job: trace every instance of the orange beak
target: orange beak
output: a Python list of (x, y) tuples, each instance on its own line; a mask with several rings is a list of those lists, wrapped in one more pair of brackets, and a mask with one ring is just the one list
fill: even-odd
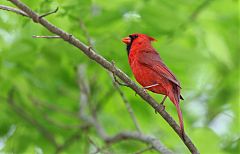
[(122, 43), (123, 42), (126, 44), (130, 44), (131, 42), (131, 38), (130, 37), (126, 37), (122, 39)]

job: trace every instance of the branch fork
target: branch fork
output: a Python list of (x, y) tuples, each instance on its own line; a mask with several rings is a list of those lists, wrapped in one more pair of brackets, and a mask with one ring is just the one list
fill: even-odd
[(39, 23), (39, 20), (43, 18), (44, 17), (48, 16), (55, 13), (59, 10), (59, 8), (58, 6), (55, 10), (48, 12), (42, 15), (38, 16), (34, 18), (32, 18), (35, 23)]

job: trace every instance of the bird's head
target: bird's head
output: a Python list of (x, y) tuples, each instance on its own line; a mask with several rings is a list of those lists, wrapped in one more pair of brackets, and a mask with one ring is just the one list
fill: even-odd
[(132, 46), (141, 46), (146, 44), (150, 44), (151, 41), (155, 41), (157, 40), (152, 37), (148, 36), (144, 34), (141, 34), (135, 33), (130, 35), (129, 36), (122, 39), (122, 43), (123, 41), (127, 46), (127, 51), (129, 55), (130, 51), (130, 50)]

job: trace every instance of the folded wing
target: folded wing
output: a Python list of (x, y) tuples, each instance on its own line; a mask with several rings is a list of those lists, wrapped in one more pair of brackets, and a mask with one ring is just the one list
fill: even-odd
[(176, 85), (180, 88), (181, 88), (179, 81), (178, 81), (174, 75), (167, 67), (162, 61), (159, 55), (156, 51), (152, 52), (147, 52), (147, 51), (145, 52), (140, 52), (141, 56), (139, 56), (139, 59), (138, 59), (140, 63), (147, 66), (161, 76), (165, 78), (170, 81)]

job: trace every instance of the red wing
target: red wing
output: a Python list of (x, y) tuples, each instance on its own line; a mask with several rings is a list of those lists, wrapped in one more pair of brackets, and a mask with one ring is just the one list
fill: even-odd
[(139, 57), (139, 62), (144, 65), (148, 66), (150, 68), (158, 74), (162, 76), (175, 84), (179, 87), (181, 88), (179, 83), (174, 75), (161, 60), (159, 55), (158, 53), (154, 51), (155, 52), (143, 52), (143, 50), (140, 54), (142, 55), (140, 56)]

